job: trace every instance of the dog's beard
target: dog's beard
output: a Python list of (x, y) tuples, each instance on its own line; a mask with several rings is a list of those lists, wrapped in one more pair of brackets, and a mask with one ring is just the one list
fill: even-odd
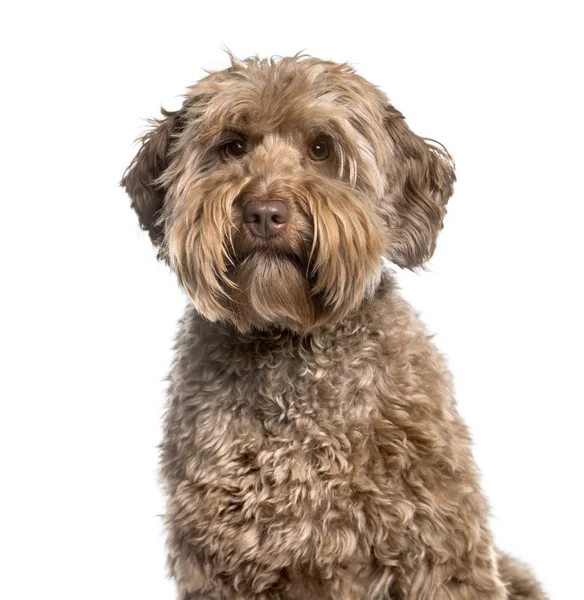
[(262, 252), (258, 252), (248, 256), (234, 268), (231, 277), (235, 287), (230, 295), (229, 304), (232, 319), (238, 328), (244, 331), (250, 328), (263, 329), (273, 324), (299, 331), (306, 331), (315, 323), (316, 309), (315, 299), (311, 295), (310, 283), (301, 262), (289, 256)]
[(230, 321), (242, 332), (276, 326), (306, 333), (317, 327), (339, 322), (358, 306), (376, 287), (379, 280), (381, 249), (381, 227), (374, 211), (365, 209), (367, 198), (359, 198), (345, 187), (313, 180), (301, 186), (282, 183), (282, 197), (292, 198), (301, 213), (310, 224), (308, 237), (299, 236), (288, 252), (262, 245), (242, 254), (237, 251), (238, 228), (234, 216), (235, 199), (241, 194), (245, 186), (244, 182), (225, 184), (211, 177), (197, 195), (176, 204), (168, 219), (166, 246), (170, 261), (182, 285), (191, 297), (200, 314), (211, 321)]

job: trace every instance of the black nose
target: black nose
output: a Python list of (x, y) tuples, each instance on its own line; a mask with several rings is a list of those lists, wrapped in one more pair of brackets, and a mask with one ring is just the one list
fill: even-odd
[(277, 200), (265, 201), (255, 200), (251, 200), (244, 206), (242, 217), (244, 222), (252, 233), (260, 237), (267, 238), (277, 235), (284, 227), (287, 221), (288, 213), (288, 207), (284, 202)]

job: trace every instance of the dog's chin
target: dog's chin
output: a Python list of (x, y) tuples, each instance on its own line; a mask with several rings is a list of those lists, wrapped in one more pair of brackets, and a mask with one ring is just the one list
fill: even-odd
[(242, 259), (234, 268), (229, 276), (235, 285), (234, 289), (230, 290), (229, 317), (240, 331), (248, 332), (254, 329), (266, 329), (277, 327), (294, 330), (301, 333), (309, 332), (316, 324), (317, 311), (314, 300), (311, 296), (310, 284), (306, 275), (306, 269), (295, 255), (269, 252), (255, 252)]

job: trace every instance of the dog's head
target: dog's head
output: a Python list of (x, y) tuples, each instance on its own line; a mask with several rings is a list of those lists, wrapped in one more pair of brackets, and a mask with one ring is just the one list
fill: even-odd
[(191, 88), (180, 111), (166, 113), (142, 139), (142, 146), (122, 179), (143, 228), (147, 230), (161, 257), (169, 262), (200, 314), (210, 320), (229, 320), (242, 331), (276, 325), (305, 333), (320, 325), (338, 322), (360, 305), (379, 283), (382, 255), (402, 267), (415, 268), (431, 257), (455, 178), (452, 161), (446, 151), (411, 132), (400, 113), (389, 104), (385, 95), (347, 66), (304, 56), (274, 60), (247, 59), (241, 62), (233, 60), (231, 68), (207, 76)]

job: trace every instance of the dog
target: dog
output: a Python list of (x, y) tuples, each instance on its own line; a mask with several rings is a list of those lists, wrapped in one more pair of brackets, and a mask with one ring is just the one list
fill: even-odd
[(488, 523), (488, 506), (479, 484), (469, 434), (456, 409), (450, 374), (416, 315), (399, 294), (387, 262), (413, 270), (432, 256), (455, 180), (453, 160), (442, 145), (415, 135), (384, 94), (348, 66), (299, 55), (285, 58), (232, 60), (230, 68), (210, 73), (190, 88), (179, 111), (165, 111), (143, 138), (141, 147), (121, 180), (141, 224), (191, 300), (180, 325), (171, 373), (161, 455), (161, 473), (167, 500), (166, 521), (169, 570), (181, 600), (545, 600), (545, 593), (525, 566), (495, 549)]

